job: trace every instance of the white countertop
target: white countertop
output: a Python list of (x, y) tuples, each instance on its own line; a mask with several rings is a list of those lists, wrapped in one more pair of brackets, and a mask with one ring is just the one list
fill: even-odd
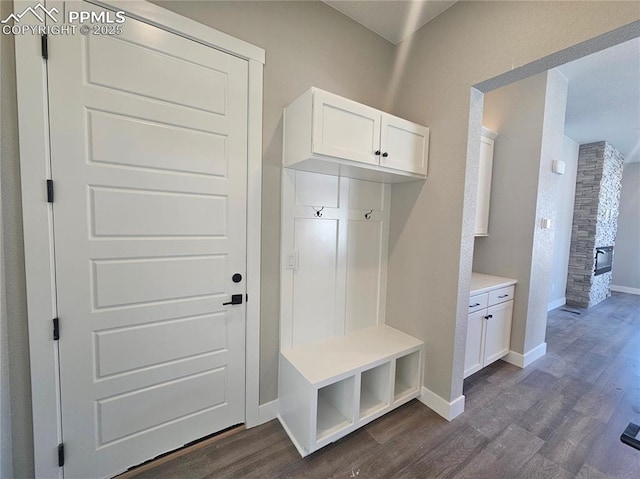
[(473, 272), (471, 281), (470, 294), (471, 296), (484, 293), (496, 289), (505, 287), (516, 284), (518, 282), (516, 279), (494, 276)]

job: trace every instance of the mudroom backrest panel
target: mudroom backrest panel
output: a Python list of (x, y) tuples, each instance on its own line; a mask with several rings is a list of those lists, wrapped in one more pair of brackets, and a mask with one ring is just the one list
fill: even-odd
[(339, 224), (337, 219), (317, 219), (295, 218), (295, 235), (294, 244), (296, 245), (299, 263), (293, 279), (293, 316), (296, 320), (293, 330), (293, 344), (301, 345), (334, 336), (333, 320), (335, 313), (336, 271), (338, 264), (338, 256), (337, 239)]
[(386, 292), (386, 272), (390, 186), (384, 184), (328, 175), (285, 169), (283, 175), (283, 277), (282, 300), (283, 310), (281, 331), (282, 349), (289, 349), (383, 323)]
[(384, 299), (386, 295), (386, 266), (386, 250), (387, 226), (377, 214), (366, 220), (363, 213), (348, 221), (346, 319), (346, 331), (350, 332), (384, 323)]

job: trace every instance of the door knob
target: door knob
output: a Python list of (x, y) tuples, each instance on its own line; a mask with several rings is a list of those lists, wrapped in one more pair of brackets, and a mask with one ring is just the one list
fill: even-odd
[(243, 295), (241, 294), (235, 294), (231, 296), (231, 301), (223, 303), (223, 305), (235, 305), (242, 304), (243, 302)]

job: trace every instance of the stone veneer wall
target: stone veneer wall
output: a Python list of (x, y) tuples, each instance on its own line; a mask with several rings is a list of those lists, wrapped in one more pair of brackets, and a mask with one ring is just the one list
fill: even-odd
[(595, 261), (595, 247), (613, 246), (615, 242), (619, 209), (623, 163), (624, 159), (621, 153), (606, 141), (581, 145), (579, 151), (574, 212), (567, 284), (566, 299), (568, 305), (584, 308), (593, 306), (610, 296), (611, 272), (594, 276)]

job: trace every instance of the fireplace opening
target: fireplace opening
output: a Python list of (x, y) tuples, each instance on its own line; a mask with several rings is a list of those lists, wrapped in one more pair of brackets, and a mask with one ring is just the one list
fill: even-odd
[(610, 271), (612, 270), (613, 246), (607, 246), (605, 247), (596, 247), (595, 262), (595, 267), (594, 272), (596, 276)]

